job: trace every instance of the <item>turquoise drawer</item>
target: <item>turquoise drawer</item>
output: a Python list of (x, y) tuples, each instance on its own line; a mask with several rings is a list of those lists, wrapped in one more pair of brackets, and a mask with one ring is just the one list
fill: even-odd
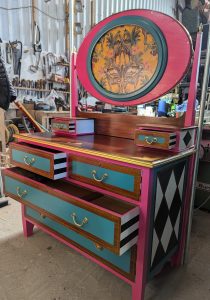
[(37, 147), (36, 146), (23, 143), (10, 143), (11, 159), (11, 163), (14, 165), (41, 175), (48, 178), (56, 180), (62, 178), (67, 177), (67, 154), (56, 150)]
[[(63, 181), (58, 182), (49, 181), (40, 183), (35, 180), (28, 179), (29, 175), (24, 171), (18, 171), (19, 169), (16, 168), (4, 171), (4, 186), (6, 194), (27, 205), (33, 207), (43, 210), (43, 214), (48, 214), (57, 221), (76, 231), (119, 255), (123, 254), (137, 242), (138, 235), (139, 213), (139, 208), (135, 206), (113, 198), (107, 197), (102, 195)], [(21, 176), (17, 172), (21, 172), (25, 177)]]
[(167, 149), (167, 150), (175, 148), (176, 144), (176, 133), (174, 132), (166, 132), (158, 130), (146, 129), (140, 128), (142, 129), (137, 129), (135, 132), (135, 141), (136, 145), (141, 146), (153, 148), (163, 149)]
[(93, 159), (75, 156), (69, 156), (70, 164), (70, 170), (69, 174), (70, 178), (74, 179), (78, 181), (90, 184), (90, 185), (97, 186), (105, 190), (111, 191), (136, 200), (139, 200), (140, 194), (140, 187), (141, 175), (140, 170), (110, 163), (105, 162), (101, 162), (97, 160)]
[(115, 254), (106, 249), (101, 248), (96, 245), (90, 240), (83, 236), (75, 232), (56, 222), (48, 217), (43, 218), (41, 214), (37, 211), (26, 206), (25, 211), (26, 218), (27, 217), (36, 223), (44, 225), (47, 229), (60, 234), (71, 243), (90, 255), (94, 257), (98, 260), (103, 262), (105, 264), (114, 269), (118, 272), (132, 280), (134, 280), (135, 276), (136, 252), (136, 246), (133, 247), (121, 256)]

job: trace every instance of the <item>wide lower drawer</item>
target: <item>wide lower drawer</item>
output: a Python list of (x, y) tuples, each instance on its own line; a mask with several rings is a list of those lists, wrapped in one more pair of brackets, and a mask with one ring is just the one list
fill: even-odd
[(27, 171), (16, 168), (3, 170), (4, 178), (4, 188), (7, 195), (32, 208), (37, 208), (42, 210), (43, 216), (47, 215), (56, 221), (75, 231), (115, 253), (121, 255), (137, 243), (139, 222), (139, 207), (119, 200), (114, 198), (95, 193), (89, 190), (67, 182), (63, 180), (53, 181), (36, 175)]
[(129, 250), (121, 256), (115, 254), (104, 248), (100, 247), (90, 240), (83, 236), (69, 229), (63, 225), (59, 223), (48, 217), (43, 218), (43, 215), (37, 210), (32, 209), (28, 207), (25, 207), (25, 216), (34, 223), (38, 225), (40, 224), (50, 232), (56, 234), (63, 239), (77, 247), (84, 252), (85, 252), (116, 271), (131, 280), (135, 279), (136, 254), (136, 246), (134, 246)]
[(172, 132), (164, 132), (153, 130), (137, 129), (135, 133), (135, 141), (136, 145), (141, 146), (153, 148), (164, 149), (168, 149), (166, 150), (173, 149), (176, 145), (176, 133)]
[(22, 168), (43, 176), (54, 180), (67, 177), (67, 154), (56, 150), (45, 148), (41, 148), (36, 146), (23, 143), (10, 143), (11, 158), (11, 162), (13, 165), (18, 166)]
[(70, 178), (95, 186), (99, 187), (105, 190), (107, 190), (139, 201), (140, 194), (140, 190), (141, 174), (140, 170), (110, 163), (98, 161), (99, 160), (69, 155), (69, 167), (70, 165), (69, 174)]

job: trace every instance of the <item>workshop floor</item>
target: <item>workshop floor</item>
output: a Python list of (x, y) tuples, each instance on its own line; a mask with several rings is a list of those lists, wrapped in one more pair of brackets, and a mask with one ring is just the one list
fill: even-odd
[[(34, 235), (28, 239), (25, 239), (22, 234), (20, 206), (14, 201), (10, 199), (10, 205), (0, 209), (0, 300), (80, 300), (84, 299), (91, 300), (131, 300), (131, 288), (121, 280), (75, 252), (46, 234), (40, 231), (36, 230)], [(191, 243), (191, 258), (188, 266), (177, 269), (163, 274), (147, 285), (145, 300), (210, 300), (210, 214), (199, 211), (194, 218), (193, 225), (193, 231)]]

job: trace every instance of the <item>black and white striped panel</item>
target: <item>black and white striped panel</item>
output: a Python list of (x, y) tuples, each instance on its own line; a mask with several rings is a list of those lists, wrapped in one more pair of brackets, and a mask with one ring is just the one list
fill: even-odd
[(65, 178), (67, 175), (67, 154), (65, 153), (59, 153), (54, 155), (54, 179), (56, 179)]
[(171, 149), (175, 147), (176, 145), (176, 134), (175, 133), (171, 133), (169, 137), (169, 149)]
[(75, 122), (70, 122), (69, 125), (69, 130), (72, 134), (73, 131), (74, 133), (76, 129), (76, 125)]
[(139, 219), (139, 209), (138, 207), (136, 208), (121, 218), (121, 225), (120, 244), (120, 252), (119, 254), (121, 255), (131, 248), (132, 246), (136, 244), (138, 239)]

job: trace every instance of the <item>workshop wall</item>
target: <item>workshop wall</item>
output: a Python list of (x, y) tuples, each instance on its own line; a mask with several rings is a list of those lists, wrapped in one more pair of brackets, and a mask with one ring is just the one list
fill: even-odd
[[(176, 0), (105, 0), (82, 0), (84, 7), (83, 13), (76, 14), (75, 21), (81, 23), (83, 30), (81, 35), (77, 35), (72, 43), (77, 50), (84, 37), (91, 28), (91, 18), (93, 22), (93, 23), (97, 23), (101, 20), (110, 15), (117, 12), (128, 9), (135, 9), (139, 8), (152, 9), (163, 12), (174, 17), (175, 13)], [(65, 0), (51, 0), (47, 2), (43, 0), (36, 0), (34, 5), (38, 8), (35, 11), (35, 19), (41, 31), (41, 38), (42, 50), (59, 54), (65, 54)], [(0, 39), (7, 41), (19, 40), (26, 46), (32, 46), (32, 24), (31, 20), (32, 10), (32, 0), (0, 0)], [(93, 13), (91, 17), (91, 2), (93, 2)], [(71, 23), (71, 15), (70, 17), (70, 25)]]
[(80, 22), (83, 28), (83, 31), (81, 35), (77, 35), (73, 43), (76, 49), (78, 49), (84, 37), (91, 28), (91, 18), (93, 23), (97, 23), (108, 16), (114, 13), (129, 9), (141, 9), (139, 8), (147, 9), (151, 9), (165, 13), (173, 17), (175, 17), (176, 0), (94, 0), (93, 3), (92, 18), (91, 15), (91, 0), (82, 0), (85, 8), (83, 12), (76, 14), (75, 18), (75, 22)]
[[(35, 19), (40, 29), (41, 35), (41, 40), (42, 50), (59, 54), (65, 54), (65, 0), (53, 0), (46, 2), (43, 0), (35, 0), (35, 6), (39, 9), (35, 9)], [(0, 38), (5, 41), (11, 40), (9, 41), (20, 40), (24, 46), (32, 46), (32, 0), (0, 0)]]

